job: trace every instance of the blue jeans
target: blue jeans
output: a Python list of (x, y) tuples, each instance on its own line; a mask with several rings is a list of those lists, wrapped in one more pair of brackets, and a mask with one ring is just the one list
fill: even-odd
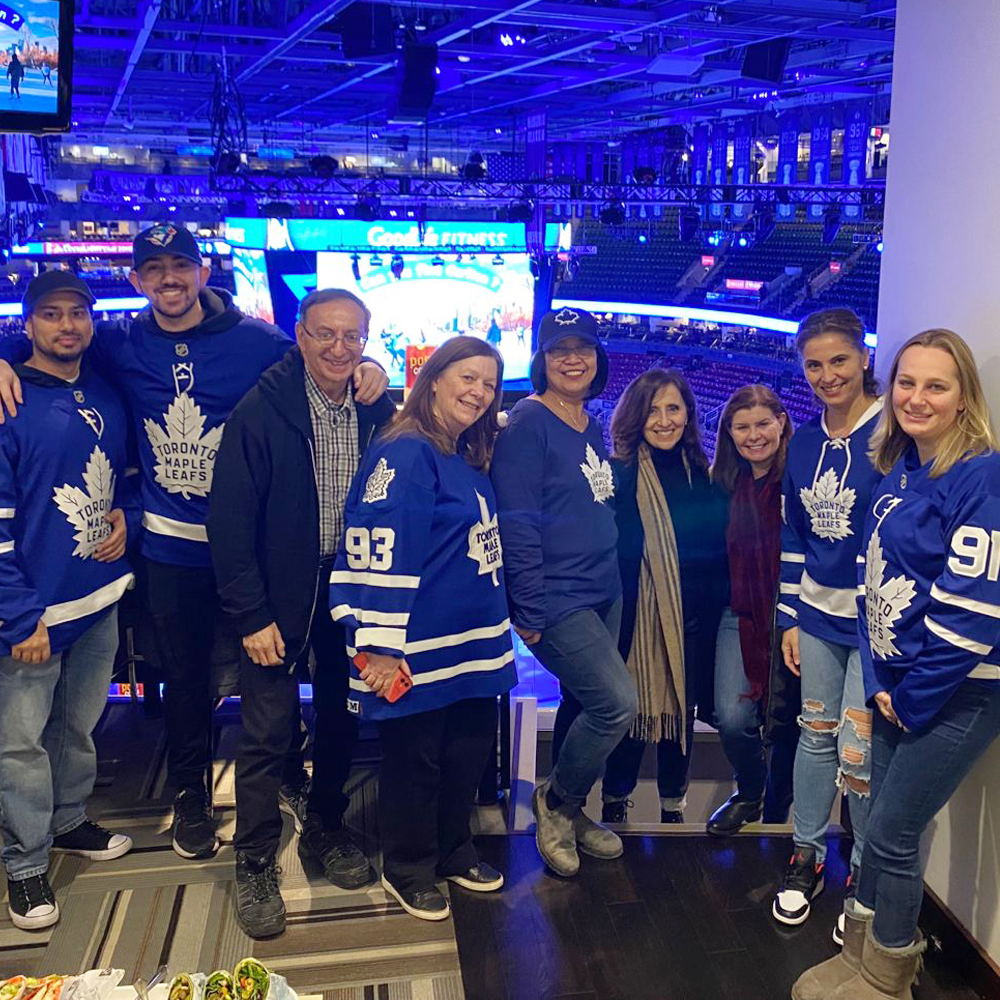
[(637, 711), (637, 696), (634, 683), (620, 655), (617, 644), (622, 604), (620, 599), (606, 609), (577, 611), (543, 632), (541, 639), (529, 649), (560, 682), (561, 687), (580, 705), (580, 711), (566, 729), (550, 779), (554, 793), (570, 804), (584, 804), (591, 788), (603, 770), (608, 756), (628, 730)]
[(914, 940), (924, 891), (919, 850), (921, 835), (1000, 731), (1000, 682), (964, 681), (924, 733), (908, 733), (884, 719), (877, 709), (873, 717), (872, 792), (857, 898), (861, 904), (875, 910), (873, 935), (884, 947), (905, 947)]
[(871, 773), (871, 713), (866, 707), (860, 656), (858, 649), (816, 638), (799, 628), (802, 700), (801, 729), (794, 765), (794, 844), (800, 847), (814, 847), (821, 863), (826, 857), (825, 837), (830, 814), (839, 788), (848, 792), (854, 843), (851, 859), (852, 868), (859, 866), (863, 850)]
[(37, 665), (28, 665), (10, 657), (0, 657), (0, 829), (3, 839), (2, 859), (9, 878), (16, 881), (46, 872), (53, 837), (73, 830), (86, 819), (85, 804), (93, 789), (96, 772), (96, 752), (92, 736), (106, 704), (114, 660), (118, 648), (117, 605), (113, 607), (66, 650)]

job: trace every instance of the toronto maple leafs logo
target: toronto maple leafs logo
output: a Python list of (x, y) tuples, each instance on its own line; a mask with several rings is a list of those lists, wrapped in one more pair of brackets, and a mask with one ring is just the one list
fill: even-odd
[(180, 493), (185, 499), (207, 496), (211, 490), (216, 456), (223, 432), (224, 423), (205, 432), (206, 420), (199, 407), (187, 392), (180, 392), (169, 405), (164, 415), (163, 426), (148, 417), (144, 421), (144, 428), (156, 459), (155, 476), (156, 482), (169, 493)]
[(367, 481), (362, 499), (362, 503), (373, 503), (387, 499), (388, 486), (395, 477), (395, 470), (388, 467), (385, 457), (383, 456), (378, 461)]
[(114, 492), (115, 476), (109, 460), (99, 447), (95, 446), (83, 471), (83, 489), (68, 484), (55, 488), (51, 498), (75, 530), (74, 539), (76, 546), (72, 554), (83, 559), (92, 558), (101, 543), (110, 535), (112, 528), (105, 516), (111, 511)]
[(610, 464), (606, 459), (602, 461), (597, 454), (592, 445), (588, 443), (586, 449), (586, 461), (579, 466), (587, 480), (593, 494), (594, 501), (601, 503), (614, 496), (613, 476)]
[(900, 654), (894, 643), (896, 638), (895, 626), (905, 610), (909, 607), (915, 596), (914, 581), (900, 575), (885, 579), (887, 564), (884, 558), (878, 528), (871, 535), (866, 554), (865, 577), (865, 601), (869, 640), (873, 654), (883, 659)]
[[(810, 518), (812, 530), (818, 537), (841, 541), (854, 533), (849, 523), (856, 497), (855, 490), (845, 486), (851, 466), (851, 453), (848, 438), (832, 438), (824, 443), (817, 463), (812, 488), (800, 488), (800, 500)], [(833, 464), (841, 454), (845, 456), (842, 472), (839, 477)], [(829, 464), (825, 472), (819, 473), (825, 464)], [(830, 461), (827, 463), (828, 452)]]
[(473, 525), (468, 534), (468, 558), (478, 563), (478, 575), (491, 575), (494, 586), (499, 586), (497, 572), (502, 566), (502, 550), (496, 513), (491, 518), (485, 498), (476, 490), (480, 514), (480, 520)]
[(576, 324), (580, 318), (577, 312), (568, 308), (563, 308), (554, 318), (554, 322), (560, 326), (570, 326)]

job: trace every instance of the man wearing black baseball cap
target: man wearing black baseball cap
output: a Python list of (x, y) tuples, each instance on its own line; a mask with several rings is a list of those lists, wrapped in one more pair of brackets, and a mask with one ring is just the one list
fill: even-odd
[[(99, 325), (88, 358), (106, 373), (129, 402), (135, 424), (141, 474), (143, 532), (141, 550), (145, 558), (148, 596), (157, 642), (159, 667), (164, 671), (168, 777), (175, 790), (172, 847), (183, 858), (204, 858), (214, 854), (218, 846), (206, 776), (209, 768), (212, 701), (210, 683), (215, 618), (219, 604), (205, 526), (216, 458), (225, 421), (241, 398), (295, 343), (276, 326), (241, 314), (227, 291), (206, 286), (210, 269), (203, 266), (195, 237), (180, 223), (160, 223), (138, 234), (133, 243), (132, 285), (149, 299), (150, 305), (131, 320)], [(362, 362), (355, 371), (355, 400), (368, 404), (381, 396), (388, 381), (380, 366)], [(0, 362), (0, 423), (5, 409), (13, 416), (20, 398), (20, 384)], [(27, 352), (11, 337), (0, 342), (0, 357), (20, 361)], [(303, 801), (300, 787), (287, 789), (286, 800), (296, 803)]]
[(118, 642), (117, 603), (133, 578), (125, 556), (127, 535), (138, 530), (138, 507), (126, 500), (126, 415), (118, 395), (92, 371), (81, 371), (81, 359), (92, 341), (91, 290), (72, 273), (53, 269), (31, 280), (23, 298), (25, 326), (33, 348), (30, 359), (18, 368), (26, 403), (22, 417), (0, 428), (0, 830), (8, 887), (8, 914), (16, 927), (30, 931), (53, 925), (60, 913), (47, 876), (51, 853), (65, 852), (97, 861), (117, 858), (131, 849), (131, 838), (102, 828), (87, 817), (86, 806), (97, 771), (92, 735), (104, 708)]

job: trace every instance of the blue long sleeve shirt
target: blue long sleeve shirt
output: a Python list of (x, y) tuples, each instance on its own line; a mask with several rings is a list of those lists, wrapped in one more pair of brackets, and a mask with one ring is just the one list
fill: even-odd
[(512, 621), (521, 629), (543, 631), (579, 610), (603, 608), (615, 601), (622, 593), (617, 554), (613, 475), (599, 425), (592, 417), (584, 431), (576, 431), (536, 400), (522, 399), (512, 408), (507, 426), (498, 436), (490, 473), (496, 492)]

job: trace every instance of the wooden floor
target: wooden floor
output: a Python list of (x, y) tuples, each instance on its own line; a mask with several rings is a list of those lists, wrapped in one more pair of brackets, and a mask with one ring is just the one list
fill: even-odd
[[(457, 889), (451, 893), (466, 997), (476, 1000), (626, 1000), (722, 1000), (787, 998), (793, 982), (804, 969), (836, 953), (829, 935), (841, 907), (846, 870), (845, 845), (832, 843), (828, 864), (828, 887), (815, 902), (811, 919), (799, 928), (783, 928), (770, 915), (771, 901), (788, 855), (789, 842), (786, 838), (745, 836), (723, 840), (682, 836), (625, 836), (625, 857), (610, 863), (584, 858), (580, 876), (566, 881), (543, 871), (531, 834), (477, 838), (480, 856), (506, 874), (507, 883), (501, 894), (477, 894)], [(916, 995), (917, 1000), (972, 1000), (977, 996), (941, 955), (930, 955)]]

